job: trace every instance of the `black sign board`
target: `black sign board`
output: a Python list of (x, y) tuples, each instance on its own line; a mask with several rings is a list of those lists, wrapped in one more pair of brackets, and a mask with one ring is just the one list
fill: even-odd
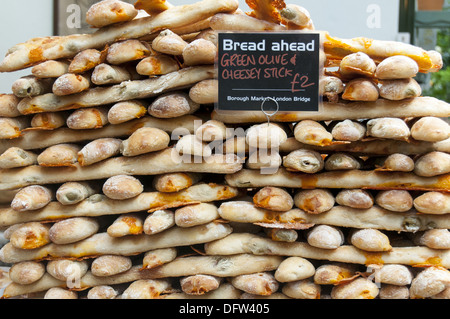
[(239, 33), (219, 33), (218, 77), (219, 81), (219, 99), (216, 107), (218, 111), (223, 110), (261, 110), (264, 103), (270, 100), (265, 107), (274, 109), (274, 101), (278, 102), (278, 111), (319, 111), (319, 73), (320, 35), (315, 33), (289, 32)]

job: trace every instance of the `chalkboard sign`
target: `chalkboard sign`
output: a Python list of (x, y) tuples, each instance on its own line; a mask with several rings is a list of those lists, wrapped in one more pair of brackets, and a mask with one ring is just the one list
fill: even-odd
[(268, 102), (266, 107), (274, 109), (277, 102), (278, 111), (318, 111), (319, 105), (319, 73), (320, 35), (315, 33), (288, 32), (276, 33), (269, 32), (261, 33), (219, 33), (219, 55), (217, 64), (219, 85), (219, 98), (216, 107), (218, 111), (223, 110), (261, 110), (263, 103)]

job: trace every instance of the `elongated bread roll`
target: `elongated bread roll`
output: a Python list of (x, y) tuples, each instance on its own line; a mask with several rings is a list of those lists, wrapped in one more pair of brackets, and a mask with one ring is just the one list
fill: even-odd
[(384, 160), (382, 167), (380, 169), (388, 171), (410, 172), (414, 171), (415, 164), (413, 159), (409, 156), (399, 153), (395, 153), (390, 155)]
[(427, 176), (425, 177), (436, 176), (446, 174), (450, 172), (450, 154), (443, 152), (429, 152), (431, 153), (425, 154), (417, 159), (415, 163), (414, 173), (420, 176)]
[(106, 51), (101, 51), (94, 49), (86, 49), (76, 54), (70, 63), (68, 70), (69, 71), (65, 73), (70, 73), (81, 74), (93, 69), (98, 65), (104, 62), (106, 57)]
[(379, 293), (379, 289), (377, 285), (369, 279), (360, 277), (353, 280), (345, 285), (338, 285), (333, 287), (331, 293), (332, 299), (375, 299)]
[(0, 140), (11, 140), (19, 138), (22, 134), (22, 131), (30, 126), (30, 119), (25, 117), (19, 116), (21, 117), (9, 118), (0, 118)]
[(434, 117), (422, 117), (413, 124), (411, 128), (411, 135), (415, 140), (422, 141), (436, 142), (440, 141), (444, 141), (450, 137), (450, 127), (449, 123), (440, 118)]
[(86, 274), (89, 268), (89, 265), (87, 261), (77, 261), (66, 259), (62, 259), (58, 260), (54, 260), (47, 263), (46, 269), (49, 274), (55, 278), (62, 281), (66, 281), (75, 280), (80, 278)]
[(385, 209), (392, 211), (401, 212), (405, 212), (410, 210), (413, 206), (413, 199), (411, 195), (408, 191), (404, 190), (384, 190), (386, 191), (381, 191), (376, 195), (375, 200), (376, 204)]
[(282, 262), (277, 269), (274, 274), (275, 278), (278, 282), (290, 282), (305, 279), (310, 277), (314, 275), (316, 270), (314, 266), (311, 262), (306, 259), (299, 257), (289, 257), (282, 261)]
[(71, 114), (68, 117), (66, 121), (67, 125), (70, 129), (76, 130), (95, 129), (101, 128), (108, 124), (109, 124), (108, 117), (107, 115), (109, 111), (105, 108), (96, 107), (98, 108), (87, 108), (76, 110)]
[(283, 158), (283, 165), (287, 170), (295, 172), (301, 172), (305, 173), (310, 174), (316, 173), (320, 171), (324, 168), (324, 161), (322, 157), (318, 152), (304, 149), (300, 149), (292, 152)]
[(87, 298), (88, 299), (92, 300), (105, 299), (116, 299), (119, 294), (119, 292), (111, 286), (105, 285), (99, 285), (101, 286), (96, 286), (92, 288), (88, 291)]
[(34, 76), (38, 78), (57, 78), (69, 72), (69, 67), (70, 63), (66, 61), (62, 60), (61, 61), (55, 60), (50, 60), (45, 62), (44, 62), (37, 65), (33, 67), (31, 71)]
[(48, 93), (52, 91), (53, 80), (49, 79), (41, 79), (34, 76), (25, 76), (15, 81), (12, 86), (12, 91), (16, 96), (20, 98), (36, 96)]
[(248, 145), (252, 148), (257, 149), (266, 149), (277, 150), (280, 145), (285, 142), (287, 138), (287, 134), (281, 125), (272, 123), (266, 124), (253, 125), (247, 130), (246, 137), (246, 141)]
[(76, 218), (71, 218), (57, 222), (50, 227), (49, 232), (49, 237), (51, 241), (55, 244), (62, 245), (74, 243), (80, 241), (89, 237), (96, 233), (99, 229), (100, 225), (97, 219), (92, 218), (84, 217), (74, 217)]
[(333, 138), (331, 133), (326, 130), (326, 128), (319, 123), (315, 121), (307, 120), (303, 120), (296, 125), (294, 131), (294, 135), (297, 141), (302, 142), (300, 143), (308, 144), (324, 146), (331, 144)]
[(46, 206), (53, 198), (53, 194), (52, 190), (47, 187), (38, 185), (32, 185), (21, 189), (14, 197), (11, 203), (11, 208), (17, 211), (25, 211), (36, 210)]
[(151, 54), (151, 50), (148, 43), (134, 39), (130, 39), (132, 40), (128, 40), (114, 43), (109, 46), (108, 51), (106, 56), (106, 60), (109, 64), (118, 65), (126, 63), (131, 61), (140, 60), (150, 55)]
[(324, 165), (324, 169), (329, 171), (338, 170), (353, 170), (362, 169), (363, 163), (361, 159), (349, 154), (341, 153), (335, 153), (326, 157)]
[(298, 234), (296, 230), (290, 229), (270, 228), (265, 228), (264, 230), (268, 237), (276, 241), (295, 242), (298, 238)]
[(312, 22), (310, 14), (305, 8), (295, 4), (286, 4), (285, 8), (279, 10), (280, 15), (284, 24), (287, 25), (288, 29), (292, 30), (293, 29), (299, 29), (301, 30), (309, 27)]
[(108, 227), (107, 232), (110, 236), (115, 237), (121, 237), (131, 235), (136, 235), (144, 233), (144, 219), (138, 214), (129, 213), (131, 214), (125, 214), (121, 215)]
[(313, 214), (319, 214), (330, 210), (334, 206), (335, 202), (335, 198), (331, 191), (327, 189), (313, 189), (309, 190), (301, 190), (295, 194), (294, 199), (295, 206), (308, 213)]
[(97, 187), (92, 184), (94, 183), (82, 182), (69, 182), (65, 183), (58, 188), (56, 192), (56, 197), (57, 201), (63, 205), (72, 205), (76, 204), (97, 193)]
[(308, 244), (314, 247), (325, 249), (335, 249), (339, 247), (344, 244), (344, 236), (341, 230), (337, 227), (326, 225), (316, 225), (308, 231), (306, 237)]
[(277, 282), (272, 274), (267, 272), (262, 272), (258, 273), (242, 275), (239, 275), (231, 279), (231, 284), (238, 289), (251, 294), (259, 295), (268, 296), (277, 291), (279, 287), (279, 283)]
[(108, 178), (102, 188), (104, 194), (109, 198), (116, 200), (123, 200), (132, 198), (137, 196), (143, 192), (144, 188), (143, 184), (137, 178), (133, 176), (123, 175), (118, 175)]
[(76, 291), (72, 291), (70, 290), (58, 287), (51, 287), (45, 294), (43, 299), (48, 299), (63, 300), (68, 299), (66, 300), (78, 299), (78, 294)]
[(190, 99), (189, 95), (183, 92), (171, 92), (157, 97), (153, 103), (149, 106), (148, 111), (149, 114), (157, 118), (173, 118), (189, 114), (193, 114), (195, 112), (200, 108), (199, 104), (194, 102)]
[(376, 229), (372, 229), (368, 228), (369, 229), (360, 229), (355, 231), (351, 233), (350, 238), (350, 242), (356, 247), (365, 251), (375, 251), (373, 252), (382, 251), (391, 251), (392, 249), (388, 236), (382, 232)]
[(413, 98), (421, 96), (422, 92), (422, 88), (416, 80), (412, 78), (408, 79), (392, 80), (385, 80), (381, 82), (380, 93), (380, 97), (385, 99), (392, 100), (401, 100), (409, 98)]
[(15, 283), (23, 285), (31, 284), (39, 280), (45, 274), (46, 268), (44, 264), (39, 262), (31, 261), (27, 261), (12, 265), (9, 272), (9, 276), (11, 280)]
[(345, 189), (340, 191), (336, 196), (336, 202), (340, 205), (355, 208), (363, 209), (367, 209), (373, 206), (374, 202), (373, 196), (368, 191), (361, 189)]
[(106, 233), (102, 233), (96, 234), (80, 242), (67, 245), (62, 245), (50, 244), (39, 249), (18, 249), (9, 244), (5, 245), (0, 252), (0, 259), (13, 263), (29, 260), (37, 260), (49, 257), (56, 258), (77, 258), (102, 255), (116, 255), (129, 256), (155, 249), (175, 247), (203, 243), (219, 239), (230, 234), (232, 230), (230, 226), (222, 224), (210, 223), (210, 224), (189, 228), (181, 228), (175, 227), (159, 234), (150, 236), (146, 235), (139, 235), (130, 237), (116, 238), (112, 238)]
[(121, 299), (158, 299), (160, 295), (167, 291), (172, 291), (171, 285), (169, 280), (165, 279), (161, 279), (159, 280), (139, 280), (135, 281), (125, 290), (121, 296)]
[(137, 100), (133, 100), (131, 101), (126, 101), (117, 103), (110, 108), (108, 112), (108, 119), (109, 123), (114, 124), (119, 124), (136, 119), (141, 118), (146, 115), (147, 111), (147, 107), (145, 103), (141, 101)]
[(196, 84), (190, 89), (189, 94), (190, 98), (195, 102), (201, 104), (212, 104), (218, 102), (218, 82), (215, 78), (210, 80), (205, 80), (200, 82)]
[(419, 71), (419, 67), (417, 63), (412, 58), (405, 56), (400, 55), (398, 56), (393, 56), (385, 59), (378, 65), (375, 73), (375, 77), (382, 80), (402, 79), (406, 79), (415, 77)]
[(339, 101), (340, 95), (344, 90), (344, 85), (341, 79), (337, 77), (333, 76), (325, 76), (320, 78), (319, 83), (319, 94), (327, 98), (329, 102), (336, 103)]
[(129, 257), (113, 255), (104, 255), (94, 259), (91, 265), (91, 271), (93, 275), (103, 277), (116, 275), (129, 270), (132, 266), (132, 261)]
[(201, 203), (199, 204), (191, 205), (180, 208), (175, 211), (175, 222), (177, 226), (182, 227), (191, 227), (208, 223), (213, 221), (219, 218), (219, 213), (217, 208), (214, 204), (206, 203)]
[(167, 148), (170, 142), (170, 137), (167, 133), (160, 129), (147, 127), (148, 128), (141, 128), (137, 130), (127, 139), (122, 142), (120, 149), (122, 155), (124, 156), (131, 157), (153, 152), (159, 151), (163, 150)]
[(443, 269), (440, 267), (428, 267), (422, 271), (412, 280), (410, 288), (410, 294), (412, 299), (428, 298), (441, 292), (447, 287), (450, 281), (450, 274), (448, 269)]
[(26, 167), (32, 165), (37, 165), (37, 157), (38, 155), (32, 152), (23, 150), (23, 149), (15, 147), (10, 148), (0, 155), (0, 169), (9, 169), (13, 168)]
[(17, 108), (18, 104), (19, 104), (20, 100), (15, 94), (0, 94), (0, 117), (17, 117), (21, 115)]
[(156, 51), (164, 54), (176, 56), (181, 56), (184, 50), (188, 44), (182, 37), (170, 30), (167, 29), (160, 32), (156, 38), (152, 42), (152, 48)]
[(163, 249), (158, 249), (149, 251), (145, 253), (143, 260), (143, 269), (151, 269), (172, 261), (177, 257), (177, 249), (175, 248), (165, 248)]
[(358, 141), (362, 139), (366, 134), (366, 126), (359, 122), (351, 120), (346, 120), (342, 121), (337, 122), (339, 123), (334, 124), (331, 130), (332, 138), (333, 140), (344, 141)]
[(24, 251), (31, 251), (41, 247), (45, 247), (46, 245), (50, 243), (50, 238), (49, 233), (50, 225), (43, 224), (38, 222), (32, 222), (28, 223), (22, 224), (13, 231), (10, 236), (10, 244), (13, 249), (18, 249)]
[(377, 67), (375, 62), (366, 54), (362, 52), (358, 52), (356, 53), (350, 54), (346, 56), (341, 60), (339, 70), (340, 74), (345, 78), (353, 78), (362, 76), (369, 77), (373, 77)]
[(348, 264), (335, 262), (333, 263), (326, 263), (317, 267), (314, 276), (314, 283), (321, 285), (336, 285), (341, 283), (345, 283), (346, 281), (355, 277), (356, 275), (357, 266), (353, 264)]
[(446, 214), (450, 213), (450, 195), (445, 193), (437, 192), (425, 192), (425, 193), (415, 198), (413, 203), (415, 208), (421, 213), (430, 214)]
[(259, 190), (253, 197), (253, 202), (255, 206), (261, 208), (276, 211), (282, 211), (280, 212), (291, 210), (294, 204), (294, 200), (290, 194), (285, 190), (280, 188), (267, 186)]
[(176, 152), (182, 156), (186, 157), (186, 158), (190, 156), (194, 157), (194, 161), (197, 161), (202, 158), (209, 158), (212, 154), (212, 150), (208, 144), (197, 139), (196, 135), (185, 135), (178, 140), (175, 146)]
[(87, 76), (76, 74), (71, 73), (67, 73), (57, 78), (53, 84), (52, 91), (57, 96), (64, 96), (71, 95), (85, 91), (89, 89), (91, 85), (91, 81)]
[(112, 24), (129, 21), (135, 18), (138, 14), (138, 10), (134, 8), (134, 6), (128, 3), (122, 1), (116, 0), (104, 0), (91, 6), (88, 11), (86, 15), (86, 22), (93, 27), (98, 28), (104, 27)]
[(33, 116), (31, 120), (31, 125), (32, 129), (47, 130), (53, 130), (62, 127), (66, 124), (67, 118), (68, 116), (63, 112), (48, 112), (46, 113), (40, 113)]
[(144, 234), (151, 235), (159, 233), (176, 225), (175, 220), (175, 214), (173, 211), (165, 209), (167, 210), (159, 210), (155, 211), (148, 216), (145, 220), (144, 225)]
[(213, 64), (215, 62), (218, 50), (215, 44), (207, 40), (203, 39), (196, 39), (188, 44), (184, 49), (182, 53), (183, 58), (185, 65), (189, 66)]
[[(224, 185), (202, 183), (190, 187), (176, 193), (164, 193), (156, 192), (144, 193), (133, 199), (125, 201), (121, 200), (113, 200), (101, 195), (94, 195), (81, 202), (74, 206), (65, 206), (58, 202), (52, 202), (44, 208), (31, 214), (25, 214), (15, 211), (11, 208), (6, 208), (0, 209), (0, 223), (3, 227), (26, 222), (37, 221), (49, 221), (69, 218), (74, 217), (92, 217), (106, 215), (118, 215), (126, 213), (144, 211), (149, 210), (153, 212), (160, 210), (179, 207), (195, 203), (220, 201), (236, 197), (241, 194), (236, 188), (232, 188)], [(147, 219), (152, 217), (154, 215), (149, 215)]]
[(168, 55), (160, 54), (155, 54), (157, 55), (152, 55), (141, 60), (136, 67), (136, 70), (138, 74), (152, 77), (156, 76), (165, 75), (180, 70), (180, 67), (178, 61), (172, 57)]
[(75, 144), (58, 144), (50, 147), (46, 149), (39, 155), (37, 159), (39, 166), (46, 167), (69, 167), (75, 165), (77, 162), (77, 155), (81, 148), (81, 147)]
[(165, 174), (155, 176), (152, 183), (155, 189), (160, 192), (167, 193), (171, 193), (178, 192), (189, 187), (190, 187), (200, 181), (202, 177), (201, 174), (189, 173), (185, 173), (179, 172), (181, 173)]
[(188, 276), (180, 279), (180, 285), (183, 292), (190, 295), (196, 295), (201, 296), (208, 292), (218, 289), (222, 281), (222, 278), (206, 275), (191, 275), (193, 276)]
[(289, 297), (299, 299), (320, 299), (321, 293), (321, 286), (316, 284), (310, 279), (305, 279), (297, 281), (290, 282), (283, 286), (282, 289), (283, 294)]
[(132, 79), (132, 75), (130, 73), (126, 68), (118, 66), (106, 64), (107, 63), (102, 63), (94, 68), (91, 78), (92, 83), (100, 86), (103, 85), (110, 85), (119, 84), (126, 81), (130, 81)]
[(114, 138), (101, 138), (99, 139), (95, 139), (84, 146), (77, 154), (79, 162), (81, 166), (88, 166), (112, 157), (120, 154), (120, 148), (122, 144), (122, 140)]
[(342, 95), (342, 99), (350, 101), (362, 101), (367, 102), (371, 101), (373, 102), (377, 101), (380, 95), (379, 90), (375, 83), (371, 80), (363, 78), (358, 78), (348, 82), (346, 86)]
[(210, 142), (218, 140), (224, 140), (230, 137), (231, 133), (229, 129), (221, 122), (212, 120), (209, 120), (204, 123), (196, 130), (195, 135), (198, 140), (206, 142)]

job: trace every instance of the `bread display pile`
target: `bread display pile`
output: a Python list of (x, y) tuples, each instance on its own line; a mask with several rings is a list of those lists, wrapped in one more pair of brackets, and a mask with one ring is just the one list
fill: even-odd
[[(8, 274), (12, 283), (5, 288), (3, 298), (87, 298), (92, 299), (201, 298), (397, 299), (450, 298), (450, 127), (445, 118), (450, 117), (450, 104), (424, 95), (414, 77), (420, 72), (438, 72), (442, 67), (441, 54), (402, 43), (357, 38), (349, 40), (338, 39), (321, 30), (324, 68), (319, 89), (324, 101), (319, 112), (277, 112), (268, 123), (265, 113), (253, 111), (223, 112), (216, 110), (218, 84), (215, 66), (219, 31), (286, 31), (311, 32), (315, 26), (306, 9), (279, 1), (247, 1), (253, 12), (243, 13), (236, 0), (204, 0), (180, 7), (161, 1), (138, 0), (134, 6), (117, 0), (104, 0), (92, 6), (85, 20), (97, 30), (94, 34), (38, 38), (12, 47), (0, 65), (1, 73), (30, 68), (30, 75), (12, 83), (12, 94), (0, 94), (0, 225), (8, 242), (0, 251), (0, 261), (11, 266)], [(243, 128), (245, 136), (233, 136), (237, 128)], [(149, 15), (137, 19), (138, 10), (144, 10)]]

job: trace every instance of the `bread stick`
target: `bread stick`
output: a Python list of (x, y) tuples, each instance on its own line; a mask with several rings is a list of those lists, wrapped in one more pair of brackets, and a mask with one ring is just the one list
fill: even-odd
[(363, 252), (353, 246), (344, 245), (334, 250), (326, 250), (313, 247), (306, 243), (300, 242), (291, 243), (277, 242), (251, 234), (232, 234), (222, 239), (205, 244), (205, 250), (207, 254), (216, 255), (230, 255), (246, 253), (260, 255), (294, 256), (308, 259), (323, 260), (348, 264), (356, 264), (367, 265), (376, 263), (381, 264), (399, 264), (415, 266), (422, 265), (433, 266), (430, 262), (429, 258), (439, 258), (439, 265), (445, 268), (449, 268), (449, 256), (448, 251), (433, 250), (425, 247), (395, 247), (389, 252), (375, 253)]
[(152, 116), (158, 118), (174, 118), (185, 115), (192, 114), (198, 110), (199, 110), (200, 106), (199, 104), (192, 101), (187, 93), (181, 92), (170, 92), (172, 93), (163, 94), (157, 97), (154, 102), (149, 105), (148, 109), (148, 113)]
[(212, 29), (216, 31), (220, 31), (224, 30), (231, 31), (281, 31), (286, 30), (286, 27), (279, 24), (267, 21), (262, 20), (243, 14), (238, 13), (234, 14), (224, 13), (218, 13), (211, 18), (210, 24)]
[[(221, 201), (237, 197), (241, 193), (236, 189), (224, 185), (200, 183), (176, 193), (165, 193), (155, 192), (143, 193), (135, 198), (127, 201), (119, 200), (110, 200), (106, 196), (94, 195), (72, 207), (63, 205), (58, 202), (51, 202), (42, 210), (36, 211), (32, 214), (24, 214), (17, 212), (10, 208), (4, 208), (0, 209), (0, 225), (4, 227), (31, 221), (48, 221), (57, 220), (74, 217), (93, 217), (105, 215), (118, 215), (126, 213), (137, 212), (148, 210), (155, 212), (159, 210), (179, 207), (195, 203)], [(151, 215), (146, 218), (151, 218)]]
[(362, 52), (356, 52), (358, 53), (353, 53), (346, 56), (340, 61), (339, 71), (340, 75), (347, 79), (351, 79), (357, 77), (361, 77), (361, 76), (370, 78), (374, 76), (377, 66), (375, 62), (366, 54)]
[(10, 241), (9, 243), (12, 249), (17, 249), (23, 251), (32, 251), (38, 248), (43, 247), (50, 243), (49, 230), (51, 226), (37, 222), (31, 222), (22, 224), (13, 231), (10, 236)]
[(388, 210), (398, 212), (404, 212), (408, 211), (413, 208), (413, 199), (409, 191), (401, 190), (385, 190), (380, 192), (376, 195), (375, 200), (376, 204), (381, 207)]
[(450, 127), (449, 123), (440, 118), (434, 117), (422, 117), (415, 122), (411, 127), (411, 135), (415, 140), (422, 141), (437, 142), (447, 140), (450, 136)]
[(138, 129), (127, 139), (123, 141), (120, 147), (120, 151), (122, 155), (128, 157), (132, 157), (144, 154), (149, 153), (160, 151), (165, 149), (169, 146), (170, 140), (170, 135), (163, 130), (156, 128), (147, 127)]
[(47, 263), (46, 269), (48, 273), (53, 277), (59, 280), (67, 282), (71, 280), (75, 280), (84, 276), (87, 272), (89, 268), (89, 264), (87, 260), (80, 261), (65, 259), (61, 259), (59, 260), (54, 260)]
[(200, 66), (196, 67), (188, 68), (159, 77), (146, 80), (129, 81), (109, 87), (101, 88), (94, 88), (82, 93), (63, 97), (52, 94), (41, 95), (32, 99), (27, 98), (21, 101), (18, 107), (19, 111), (24, 114), (29, 114), (52, 111), (59, 111), (78, 108), (105, 105), (133, 99), (147, 98), (155, 96), (169, 90), (194, 84), (200, 81), (210, 78), (215, 74), (212, 66)]
[(418, 82), (412, 78), (407, 79), (393, 80), (384, 80), (381, 82), (381, 86), (379, 91), (380, 97), (385, 99), (392, 100), (401, 100), (411, 98), (419, 97), (422, 93), (422, 89)]
[[(399, 101), (391, 101), (383, 99), (379, 99), (373, 102), (341, 102), (337, 103), (323, 102), (319, 112), (298, 112), (286, 113), (280, 112), (271, 117), (271, 122), (296, 122), (307, 119), (318, 121), (343, 120), (350, 119), (354, 120), (361, 119), (369, 119), (387, 117), (397, 117), (402, 118), (428, 116), (447, 117), (450, 112), (450, 105), (431, 97), (420, 97), (416, 98)], [(241, 123), (263, 123), (267, 121), (266, 117), (262, 112), (256, 111), (249, 111), (239, 112), (239, 116), (232, 112), (220, 111), (216, 111), (212, 113), (212, 119), (221, 121), (226, 124)]]
[(276, 280), (281, 283), (288, 282), (296, 281), (308, 278), (314, 275), (316, 270), (314, 266), (311, 262), (306, 259), (299, 257), (289, 257), (283, 260), (277, 269), (274, 274)]
[(378, 286), (369, 279), (360, 277), (353, 280), (345, 285), (337, 285), (332, 288), (331, 295), (332, 299), (374, 299), (378, 296), (379, 292)]
[(76, 204), (97, 193), (98, 191), (97, 187), (93, 183), (81, 182), (69, 182), (63, 184), (57, 189), (56, 193), (56, 197), (57, 201), (63, 205), (72, 205)]
[(282, 289), (283, 294), (289, 297), (299, 299), (320, 299), (321, 293), (321, 286), (317, 285), (310, 279), (305, 279), (297, 281), (290, 282), (283, 286)]
[(95, 140), (103, 138), (121, 138), (124, 136), (129, 136), (139, 128), (144, 127), (152, 127), (159, 128), (169, 133), (182, 130), (193, 134), (195, 126), (195, 121), (200, 120), (197, 116), (187, 115), (167, 121), (148, 116), (117, 125), (109, 125), (103, 128), (98, 129), (77, 131), (77, 134), (73, 134), (73, 130), (66, 128), (62, 128), (50, 131), (25, 130), (21, 132), (21, 136), (14, 141), (0, 140), (0, 151), (3, 152), (12, 147), (19, 147), (25, 150), (43, 149), (58, 144), (87, 142), (88, 144)]
[(317, 225), (307, 231), (306, 237), (308, 244), (314, 247), (325, 249), (335, 249), (339, 247), (344, 244), (344, 236), (342, 231), (337, 227), (326, 225)]
[(178, 192), (192, 186), (200, 181), (202, 177), (201, 174), (185, 173), (175, 173), (171, 174), (165, 174), (159, 175), (154, 177), (152, 184), (157, 191), (165, 193), (171, 193)]
[(21, 117), (10, 118), (0, 117), (0, 140), (11, 140), (16, 139), (22, 135), (22, 131), (30, 126), (30, 119), (26, 117), (20, 116)]
[(143, 269), (151, 269), (172, 261), (177, 257), (177, 249), (175, 248), (166, 248), (162, 249), (158, 249), (146, 252), (143, 259)]
[(102, 188), (103, 192), (108, 198), (116, 200), (124, 200), (136, 197), (143, 192), (144, 188), (143, 184), (141, 183), (139, 179), (133, 176), (123, 175), (117, 175), (109, 178), (105, 181)]
[(144, 234), (151, 235), (159, 233), (176, 225), (175, 220), (175, 214), (173, 211), (166, 209), (162, 210), (157, 210), (153, 212), (145, 219), (144, 226)]
[(345, 87), (342, 97), (343, 100), (352, 101), (375, 102), (379, 99), (380, 96), (379, 89), (374, 82), (368, 79), (364, 78), (357, 78), (348, 82)]
[(419, 67), (416, 61), (411, 58), (406, 56), (399, 55), (397, 56), (393, 56), (385, 59), (378, 65), (375, 73), (375, 77), (382, 80), (407, 79), (415, 77), (419, 71)]
[[(223, 174), (233, 173), (238, 171), (243, 167), (240, 159), (235, 156), (226, 158), (220, 155), (213, 155), (208, 162), (198, 163), (191, 162), (183, 163), (182, 159), (173, 154), (172, 149), (166, 149), (166, 150), (133, 157), (121, 157), (113, 158), (88, 166), (80, 166), (79, 164), (67, 163), (71, 167), (54, 167), (32, 166), (20, 169), (3, 170), (0, 179), (1, 184), (0, 189), (13, 189), (35, 184), (50, 184), (74, 181), (85, 181), (108, 178), (117, 175), (131, 175), (159, 175), (164, 173), (185, 172)], [(130, 164), (134, 168), (132, 172), (129, 171)], [(59, 165), (65, 164), (58, 161)]]
[(152, 42), (152, 49), (160, 53), (176, 56), (181, 56), (184, 50), (188, 44), (182, 37), (170, 30), (167, 29), (160, 32), (156, 38)]
[(450, 171), (450, 154), (443, 152), (430, 152), (419, 157), (415, 162), (414, 173), (419, 176), (423, 176), (428, 177), (433, 176), (437, 176), (449, 173)]
[(262, 272), (258, 273), (241, 275), (236, 276), (231, 279), (231, 284), (238, 289), (250, 294), (267, 296), (277, 291), (279, 287), (279, 283), (277, 282), (272, 274), (268, 272)]
[(420, 195), (415, 198), (413, 204), (415, 208), (420, 212), (426, 214), (446, 214), (450, 213), (450, 197), (448, 194), (439, 192), (429, 191), (431, 192), (426, 192)]
[(37, 158), (38, 165), (42, 167), (69, 167), (75, 165), (77, 162), (77, 155), (81, 148), (75, 144), (58, 144), (50, 147), (44, 150)]
[(388, 189), (423, 190), (440, 190), (446, 192), (447, 188), (446, 184), (449, 176), (445, 175), (430, 177), (424, 177), (418, 176), (412, 173), (394, 172), (366, 171), (350, 171), (338, 172), (334, 171), (321, 173), (314, 175), (291, 172), (280, 168), (275, 174), (269, 175), (264, 175), (256, 170), (249, 170), (245, 169), (236, 173), (226, 176), (226, 180), (229, 185), (235, 187), (263, 187), (268, 184), (278, 187), (299, 188), (343, 188)]
[(212, 222), (220, 217), (218, 211), (217, 207), (213, 204), (209, 203), (201, 203), (178, 208), (175, 212), (175, 224), (180, 227), (191, 227), (208, 223)]
[[(140, 235), (129, 237), (124, 237), (119, 239), (110, 237), (107, 233), (98, 233), (80, 242), (68, 245), (62, 245), (50, 244), (39, 249), (18, 249), (8, 243), (0, 251), (1, 260), (10, 263), (15, 263), (28, 260), (37, 260), (49, 258), (78, 258), (103, 255), (116, 255), (129, 256), (155, 249), (166, 248), (196, 244), (216, 240), (230, 234), (232, 230), (229, 226), (221, 224), (210, 223), (210, 224), (189, 228), (181, 228), (175, 227), (161, 233), (150, 236), (146, 235)], [(158, 267), (159, 270), (164, 268)]]
[(190, 98), (195, 102), (201, 104), (212, 104), (218, 102), (218, 82), (215, 78), (210, 80), (205, 80), (200, 82), (196, 84), (190, 89), (189, 94)]
[(198, 274), (200, 275), (194, 275), (185, 277), (180, 279), (180, 285), (183, 292), (190, 295), (195, 295), (200, 296), (211, 291), (218, 289), (222, 282), (222, 278), (217, 277), (213, 276), (204, 275)]

